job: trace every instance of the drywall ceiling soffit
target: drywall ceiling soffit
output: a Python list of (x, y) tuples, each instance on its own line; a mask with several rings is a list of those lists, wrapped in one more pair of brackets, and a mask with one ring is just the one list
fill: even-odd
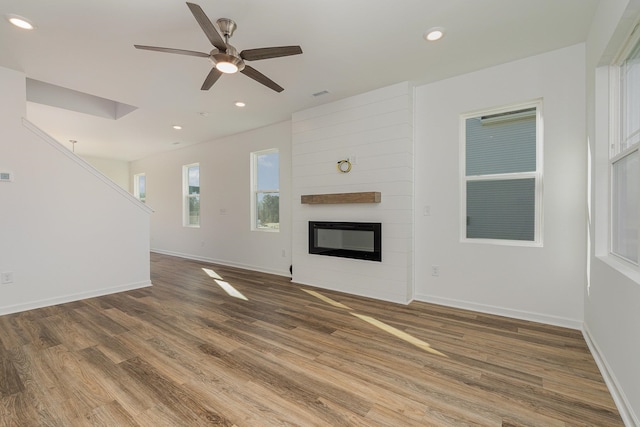
[(27, 101), (51, 106), (81, 113), (114, 120), (118, 119), (129, 113), (133, 112), (137, 107), (70, 89), (55, 85), (27, 78), (26, 81), (26, 93)]

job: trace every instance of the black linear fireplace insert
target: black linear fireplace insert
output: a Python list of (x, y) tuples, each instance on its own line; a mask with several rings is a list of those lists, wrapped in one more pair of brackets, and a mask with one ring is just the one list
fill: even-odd
[(353, 222), (331, 222), (309, 221), (309, 253), (328, 256), (351, 258), (375, 261), (382, 261), (381, 242), (381, 223)]

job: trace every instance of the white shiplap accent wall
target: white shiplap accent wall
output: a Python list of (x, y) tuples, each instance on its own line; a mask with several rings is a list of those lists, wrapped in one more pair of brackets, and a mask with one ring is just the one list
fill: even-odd
[[(413, 232), (413, 87), (406, 82), (295, 113), (292, 120), (293, 139), (292, 143), (293, 223), (292, 240), (293, 282), (401, 303), (408, 303), (413, 297), (413, 268), (412, 264)], [(308, 254), (308, 224), (309, 220), (382, 222), (382, 262), (365, 261)], [(376, 191), (381, 192), (382, 202), (377, 204), (352, 204), (304, 205), (300, 203), (300, 195), (353, 192)], [(338, 160), (356, 157), (350, 173), (340, 173), (335, 166)]]

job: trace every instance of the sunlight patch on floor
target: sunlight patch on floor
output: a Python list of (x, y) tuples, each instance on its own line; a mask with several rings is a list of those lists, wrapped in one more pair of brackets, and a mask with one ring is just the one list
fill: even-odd
[(215, 279), (222, 280), (224, 279), (221, 277), (213, 270), (205, 268), (202, 268), (202, 269), (206, 274)]
[(312, 290), (304, 289), (300, 289), (303, 291), (335, 307), (342, 308), (350, 311), (350, 314), (376, 327), (421, 349), (430, 353), (449, 358), (446, 354), (432, 348), (430, 344), (407, 333), (369, 316), (359, 314), (351, 311), (351, 308), (343, 304)]
[(301, 289), (305, 292), (331, 305), (335, 307), (351, 310), (351, 308), (339, 302), (333, 300), (313, 290)]
[(215, 279), (214, 281), (230, 296), (247, 301), (249, 299), (245, 297), (241, 292), (236, 289), (230, 284), (227, 282), (220, 280)]
[(391, 326), (372, 317), (351, 312), (350, 314), (376, 327), (397, 337), (421, 349), (430, 353), (445, 357), (449, 357), (444, 354), (434, 349), (427, 343), (405, 332)]
[(201, 268), (209, 277), (213, 278), (216, 283), (230, 296), (239, 299), (243, 300), (248, 301), (248, 298), (246, 297), (229, 283), (223, 280), (224, 279), (213, 270), (206, 268)]

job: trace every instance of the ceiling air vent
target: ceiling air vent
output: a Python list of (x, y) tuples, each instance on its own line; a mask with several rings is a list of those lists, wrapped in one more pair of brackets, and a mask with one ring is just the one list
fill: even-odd
[(13, 174), (9, 172), (0, 172), (0, 182), (12, 182), (13, 180)]

